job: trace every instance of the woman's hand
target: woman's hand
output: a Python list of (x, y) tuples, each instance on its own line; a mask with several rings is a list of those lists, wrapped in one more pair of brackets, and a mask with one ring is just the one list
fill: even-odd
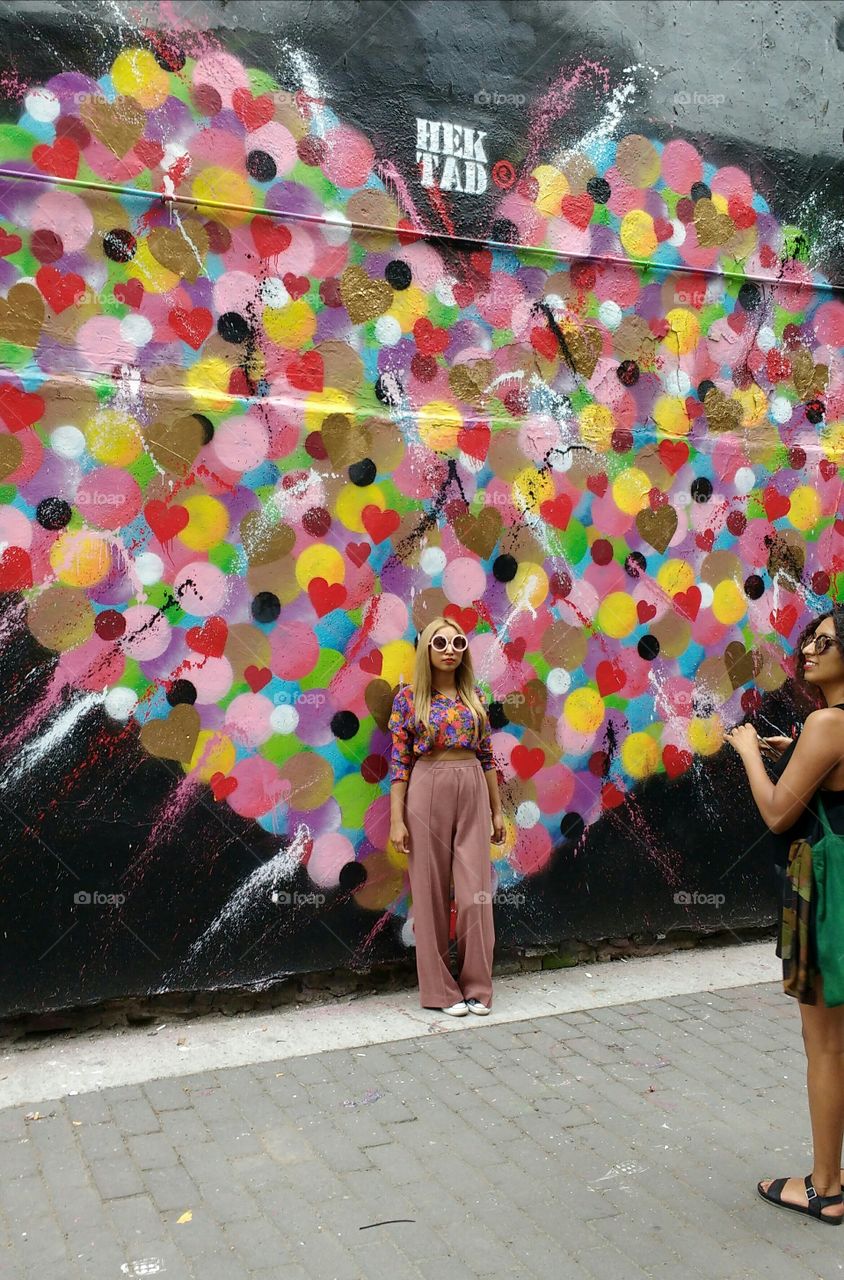
[(725, 739), (737, 752), (742, 757), (755, 753), (760, 753), (760, 739), (755, 728), (748, 723), (733, 727), (725, 735)]
[(501, 810), (492, 811), (492, 822), (493, 826), (492, 837), (492, 842), (496, 844), (503, 844), (505, 839), (505, 826), (503, 814)]
[(390, 833), (390, 840), (397, 851), (408, 855), (410, 851), (409, 833), (405, 823), (402, 821), (395, 821), (391, 824)]
[(773, 735), (759, 738), (760, 748), (764, 756), (773, 759), (779, 759), (780, 757), (787, 748), (793, 745), (793, 739), (784, 735)]

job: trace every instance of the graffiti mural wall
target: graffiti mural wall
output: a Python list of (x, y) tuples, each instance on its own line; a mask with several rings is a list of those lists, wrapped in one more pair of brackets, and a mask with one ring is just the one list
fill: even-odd
[[(831, 212), (841, 167), (807, 192), (804, 221), (777, 204), (776, 168), (743, 162), (734, 141), (696, 136), (669, 113), (647, 119), (659, 67), (560, 51), (512, 98), (508, 128), (499, 127), (493, 88), (456, 102), (447, 83), (412, 92), (395, 117), (382, 99), (368, 124), (360, 95), (333, 91), (334, 46), (300, 20), (308, 6), (254, 5), (251, 42), (216, 20), (233, 6), (126, 5), (63, 7), (44, 18), (20, 4), (4, 17), (8, 59), (0, 136), (0, 568), (2, 610), (0, 802), (3, 819), (3, 1012), (56, 1007), (119, 995), (269, 981), (294, 972), (367, 966), (408, 954), (413, 930), (405, 859), (389, 843), (388, 715), (397, 686), (411, 674), (414, 635), (437, 613), (455, 617), (470, 635), (475, 669), (489, 696), (508, 835), (504, 849), (492, 846), (501, 947), (684, 929), (738, 928), (773, 918), (766, 845), (723, 730), (745, 718), (787, 727), (800, 711), (789, 686), (794, 638), (810, 613), (844, 597), (844, 308)], [(80, 46), (79, 21), (100, 28), (98, 47)], [(409, 32), (427, 6), (401, 6)], [(474, 6), (502, 24), (507, 6)]]

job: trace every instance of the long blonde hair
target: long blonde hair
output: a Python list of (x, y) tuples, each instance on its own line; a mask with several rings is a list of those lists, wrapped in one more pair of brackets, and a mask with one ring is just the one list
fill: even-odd
[[(451, 627), (460, 635), (466, 634), (460, 625), (450, 618), (439, 616), (430, 621), (418, 637), (413, 675), (410, 682), (416, 721), (418, 729), (427, 734), (433, 733), (429, 721), (433, 687), (429, 654), (429, 644), (434, 634), (444, 627)], [(455, 682), (459, 696), (470, 711), (474, 722), (476, 745), (489, 727), (488, 718), (475, 689), (475, 675), (467, 637), (467, 646), (455, 674)]]

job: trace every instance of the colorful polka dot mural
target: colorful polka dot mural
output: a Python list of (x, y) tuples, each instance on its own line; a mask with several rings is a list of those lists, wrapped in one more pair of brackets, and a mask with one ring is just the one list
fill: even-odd
[(548, 154), (492, 168), (498, 203), (486, 243), (426, 233), (412, 191), (361, 130), (218, 47), (186, 53), (175, 43), (124, 49), (98, 81), (68, 69), (27, 90), (17, 122), (0, 125), (0, 590), (22, 593), (30, 635), (56, 658), (49, 698), (66, 687), (98, 696), (112, 720), (135, 726), (143, 750), (295, 850), (315, 889), (333, 889), (350, 863), (360, 868), (354, 898), (364, 911), (408, 917), (406, 861), (389, 843), (388, 717), (396, 687), (411, 674), (415, 633), (442, 612), (468, 631), (476, 673), (489, 697), (507, 821), (506, 846), (491, 846), (497, 885), (505, 887), (548, 868), (576, 821), (588, 826), (657, 773), (675, 779), (721, 749), (724, 731), (786, 681), (794, 639), (806, 614), (843, 597), (844, 306), (812, 263), (808, 238), (780, 221), (740, 167), (717, 167), (689, 141), (601, 135), (555, 161)]

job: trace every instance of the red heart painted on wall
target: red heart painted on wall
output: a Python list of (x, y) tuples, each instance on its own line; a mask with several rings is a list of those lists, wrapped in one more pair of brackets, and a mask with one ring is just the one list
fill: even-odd
[(822, 459), (819, 463), (819, 472), (824, 480), (828, 481), (837, 475), (838, 471), (838, 467), (836, 463), (829, 459)]
[(381, 674), (383, 663), (383, 656), (379, 650), (374, 650), (360, 659), (359, 664), (360, 669), (366, 673), (377, 677)]
[(157, 539), (162, 543), (170, 541), (189, 524), (189, 511), (184, 507), (177, 504), (169, 507), (164, 501), (157, 499), (152, 499), (144, 506), (144, 514), (150, 528)]
[(627, 678), (622, 668), (609, 660), (602, 660), (596, 668), (596, 680), (599, 692), (603, 697), (619, 692), (627, 684)]
[(17, 235), (11, 234), (0, 228), (0, 257), (8, 256), (17, 252), (22, 246), (21, 238)]
[(458, 448), (467, 455), (479, 461), (485, 461), (489, 449), (491, 434), (489, 426), (484, 423), (477, 423), (472, 427), (462, 427), (458, 433)]
[(291, 234), (287, 227), (279, 222), (268, 217), (259, 215), (252, 219), (251, 232), (257, 251), (261, 257), (273, 257), (283, 252), (290, 246), (292, 239)]
[(541, 748), (529, 748), (520, 743), (512, 749), (510, 760), (515, 771), (519, 777), (526, 780), (531, 777), (543, 766), (545, 759), (545, 754)]
[(789, 496), (780, 493), (773, 485), (767, 485), (763, 492), (763, 504), (769, 520), (773, 521), (788, 514), (791, 504)]
[(582, 230), (589, 225), (594, 209), (594, 202), (588, 194), (581, 193), (577, 195), (568, 194), (563, 197), (561, 203), (561, 213), (569, 221)]
[(669, 744), (663, 750), (662, 757), (665, 770), (669, 777), (674, 778), (686, 771), (693, 763), (693, 755), (688, 751)]
[(298, 276), (293, 273), (289, 272), (283, 276), (283, 282), (286, 289), (292, 299), (297, 300), (302, 297), (307, 293), (310, 286), (310, 279), (306, 276)]
[(656, 606), (644, 600), (637, 601), (637, 616), (640, 624), (644, 624), (655, 618), (657, 610)]
[(202, 627), (196, 626), (188, 629), (185, 636), (187, 646), (196, 652), (208, 657), (222, 657), (228, 636), (228, 626), (224, 619), (218, 616), (208, 618)]
[(673, 603), (677, 609), (691, 620), (695, 620), (699, 611), (702, 599), (700, 590), (697, 586), (693, 585), (684, 592), (677, 592), (673, 598)]
[(249, 88), (239, 87), (232, 93), (232, 105), (235, 113), (250, 133), (270, 121), (273, 117), (274, 111), (274, 100), (270, 94), (265, 94), (254, 98)]
[(513, 640), (503, 644), (503, 650), (508, 662), (521, 662), (524, 656), (526, 649), (526, 641), (524, 637), (518, 637)]
[(321, 355), (316, 350), (311, 350), (289, 363), (286, 370), (287, 380), (291, 387), (301, 390), (319, 392), (323, 390), (324, 382), (324, 363)]
[(116, 300), (133, 308), (139, 307), (143, 301), (144, 289), (140, 279), (131, 279), (125, 282), (119, 282), (114, 285), (113, 294)]
[(260, 668), (255, 665), (250, 665), (244, 669), (244, 678), (253, 693), (257, 693), (267, 685), (272, 678), (272, 672), (269, 668), (263, 667)]
[(356, 567), (360, 567), (368, 558), (371, 551), (371, 546), (367, 543), (363, 542), (361, 543), (351, 543), (347, 545), (346, 552), (349, 558)]
[(373, 542), (377, 544), (389, 537), (398, 529), (400, 522), (400, 516), (396, 511), (389, 509), (383, 510), (373, 504), (369, 504), (363, 510), (361, 517), (362, 522)]
[(792, 605), (787, 605), (771, 612), (770, 619), (775, 631), (784, 637), (788, 637), (797, 622), (798, 614), (796, 606)]
[(0, 591), (10, 591), (23, 590), (33, 586), (33, 578), (31, 561), (29, 555), (23, 548), (12, 546), (6, 548), (0, 557)]
[(688, 445), (682, 441), (662, 440), (659, 445), (657, 452), (666, 468), (674, 475), (688, 459), (689, 455)]
[(342, 583), (329, 584), (324, 578), (317, 577), (311, 580), (308, 585), (308, 593), (317, 615), (321, 617), (342, 605), (347, 597), (347, 590)]
[(418, 349), (423, 355), (435, 355), (444, 352), (449, 345), (450, 335), (447, 330), (435, 327), (427, 317), (422, 317), (415, 322), (413, 329), (414, 338)]
[(463, 608), (451, 602), (443, 611), (443, 616), (453, 620), (468, 634), (472, 632), (477, 624), (479, 615), (475, 609), (469, 607)]
[(572, 513), (572, 501), (566, 494), (559, 494), (552, 499), (548, 499), (540, 504), (540, 516), (556, 528), (564, 531), (567, 527)]
[(210, 778), (210, 784), (214, 797), (215, 801), (222, 801), (230, 795), (237, 789), (238, 783), (237, 778), (225, 775), (221, 772), (217, 772)]
[(32, 149), (32, 161), (41, 172), (61, 178), (76, 178), (80, 157), (79, 149), (69, 137), (58, 137), (53, 144), (40, 144)]
[(599, 497), (603, 497), (606, 492), (608, 484), (608, 476), (604, 473), (600, 473), (596, 475), (587, 477), (586, 486), (592, 493)]
[(20, 390), (10, 383), (0, 383), (0, 417), (11, 432), (15, 433), (34, 424), (43, 415), (45, 406), (43, 398), (35, 393), (29, 393)]
[(76, 273), (61, 274), (54, 266), (42, 266), (36, 274), (36, 284), (53, 311), (59, 314), (75, 303), (86, 291), (86, 281)]
[(182, 308), (174, 308), (170, 313), (168, 319), (169, 326), (173, 332), (194, 350), (198, 350), (209, 334), (213, 325), (213, 318), (211, 313), (207, 308), (197, 307), (190, 310)]

